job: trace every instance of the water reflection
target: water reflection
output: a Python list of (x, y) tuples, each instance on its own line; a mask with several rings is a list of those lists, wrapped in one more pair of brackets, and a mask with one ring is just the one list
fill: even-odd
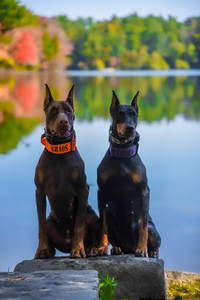
[(67, 91), (73, 82), (76, 86), (75, 90), (76, 106), (78, 108), (76, 114), (80, 119), (87, 118), (91, 120), (94, 116), (105, 117), (109, 117), (109, 109), (111, 94), (111, 90), (115, 89), (120, 98), (124, 103), (128, 103), (132, 97), (135, 91), (140, 90), (140, 119), (150, 122), (160, 120), (164, 117), (170, 120), (180, 113), (193, 118), (199, 118), (200, 112), (200, 104), (199, 100), (200, 92), (200, 77), (163, 77), (113, 77), (78, 77), (68, 78), (65, 73), (61, 74), (55, 73), (28, 73), (26, 74), (0, 74), (0, 103), (6, 102), (10, 102), (14, 104), (14, 114), (16, 117), (21, 116), (38, 116), (42, 118), (42, 103), (44, 96), (44, 83), (48, 83), (51, 88), (53, 96), (57, 99), (65, 99)]
[(161, 257), (165, 259), (166, 268), (189, 271), (200, 271), (200, 266), (198, 257), (199, 239), (199, 208), (198, 184), (200, 172), (198, 167), (200, 147), (199, 137), (200, 113), (200, 103), (199, 99), (200, 91), (199, 77), (78, 77), (68, 78), (65, 74), (47, 73), (40, 74), (27, 72), (26, 74), (8, 74), (0, 75), (0, 153), (8, 153), (0, 156), (1, 163), (0, 176), (1, 187), (0, 192), (0, 234), (2, 243), (1, 252), (0, 270), (4, 271), (11, 270), (20, 260), (32, 258), (37, 246), (37, 219), (35, 203), (35, 189), (33, 181), (35, 166), (43, 148), (40, 144), (40, 136), (43, 132), (43, 128), (44, 118), (43, 110), (44, 84), (48, 83), (56, 99), (65, 99), (68, 91), (73, 82), (76, 86), (75, 91), (76, 130), (78, 148), (85, 162), (90, 192), (89, 201), (97, 211), (97, 200), (96, 169), (108, 146), (109, 108), (111, 97), (111, 90), (115, 89), (121, 101), (129, 104), (136, 90), (140, 90), (140, 97), (139, 104), (140, 112), (138, 130), (141, 136), (140, 147), (140, 155), (146, 166), (151, 190), (151, 213), (161, 234), (163, 241), (161, 249)]
[[(164, 118), (171, 120), (178, 114), (182, 113), (185, 117), (199, 119), (200, 113), (200, 103), (199, 99), (200, 91), (200, 77), (113, 77), (75, 77), (71, 79), (67, 77), (65, 73), (61, 74), (55, 73), (28, 73), (12, 73), (0, 74), (0, 153), (5, 153), (9, 150), (15, 148), (21, 137), (31, 132), (38, 122), (44, 118), (42, 107), (44, 95), (44, 84), (48, 83), (55, 99), (65, 99), (68, 89), (72, 86), (72, 81), (76, 85), (75, 92), (76, 103), (75, 101), (76, 116), (80, 119), (92, 120), (96, 116), (105, 118), (109, 118), (109, 109), (111, 94), (111, 90), (115, 89), (121, 101), (129, 104), (135, 91), (140, 90), (140, 96), (139, 104), (140, 108), (140, 119), (150, 122)], [(9, 136), (13, 136), (11, 144)]]

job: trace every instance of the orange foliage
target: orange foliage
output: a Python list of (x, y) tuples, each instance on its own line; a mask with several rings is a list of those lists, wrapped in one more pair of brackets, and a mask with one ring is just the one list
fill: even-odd
[(30, 32), (28, 31), (23, 31), (18, 41), (17, 42), (14, 47), (13, 55), (17, 63), (29, 65), (34, 65), (38, 64), (39, 60), (38, 55), (38, 51), (34, 40)]
[(38, 83), (37, 81), (34, 81), (30, 82), (22, 82), (18, 83), (15, 89), (15, 96), (17, 101), (19, 102), (23, 109), (24, 113), (30, 113), (33, 111), (38, 95)]

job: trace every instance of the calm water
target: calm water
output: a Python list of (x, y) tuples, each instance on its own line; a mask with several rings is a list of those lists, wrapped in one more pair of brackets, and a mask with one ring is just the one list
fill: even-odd
[(139, 153), (147, 169), (148, 180), (151, 191), (150, 212), (162, 237), (162, 245), (160, 251), (160, 257), (164, 259), (166, 269), (200, 272), (200, 262), (199, 258), (200, 244), (200, 229), (199, 222), (200, 212), (199, 189), (200, 167), (200, 75), (196, 73), (162, 74), (138, 74), (134, 75), (124, 73), (119, 76), (100, 74), (80, 76), (80, 73), (56, 74), (18, 73), (20, 74), (0, 74), (0, 237), (1, 243), (0, 254), (0, 271), (12, 271), (15, 265), (22, 260), (33, 258), (37, 245), (37, 218), (35, 202), (34, 170), (43, 147), (40, 143), (40, 137), (43, 132), (44, 124), (44, 117), (42, 109), (44, 94), (44, 83), (48, 83), (52, 89), (55, 98), (64, 100), (71, 85), (75, 83), (75, 103), (76, 116), (75, 127), (77, 134), (77, 142), (79, 151), (85, 162), (87, 178), (90, 188), (89, 202), (97, 211), (97, 198), (96, 169), (108, 147), (108, 130), (110, 125), (109, 110), (112, 88), (116, 91), (121, 102), (126, 103), (130, 102), (134, 93), (140, 89), (139, 107), (140, 111), (138, 128), (141, 138), (140, 142)]

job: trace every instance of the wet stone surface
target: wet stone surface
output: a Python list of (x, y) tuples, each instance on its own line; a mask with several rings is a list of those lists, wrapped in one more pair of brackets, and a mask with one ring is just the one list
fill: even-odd
[(79, 271), (74, 270), (62, 271), (58, 271), (37, 271), (30, 273), (17, 272), (9, 273), (0, 272), (0, 299), (33, 299), (37, 300), (44, 299), (53, 300), (57, 299), (84, 300), (93, 300), (98, 299), (98, 275), (96, 271), (85, 270)]

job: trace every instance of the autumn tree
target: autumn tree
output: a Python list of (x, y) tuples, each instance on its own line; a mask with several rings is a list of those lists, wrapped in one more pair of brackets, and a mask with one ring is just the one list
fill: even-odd
[(24, 65), (37, 65), (39, 61), (37, 48), (35, 44), (35, 42), (30, 32), (31, 31), (23, 31), (19, 39), (15, 45), (14, 46), (13, 55), (17, 63)]

